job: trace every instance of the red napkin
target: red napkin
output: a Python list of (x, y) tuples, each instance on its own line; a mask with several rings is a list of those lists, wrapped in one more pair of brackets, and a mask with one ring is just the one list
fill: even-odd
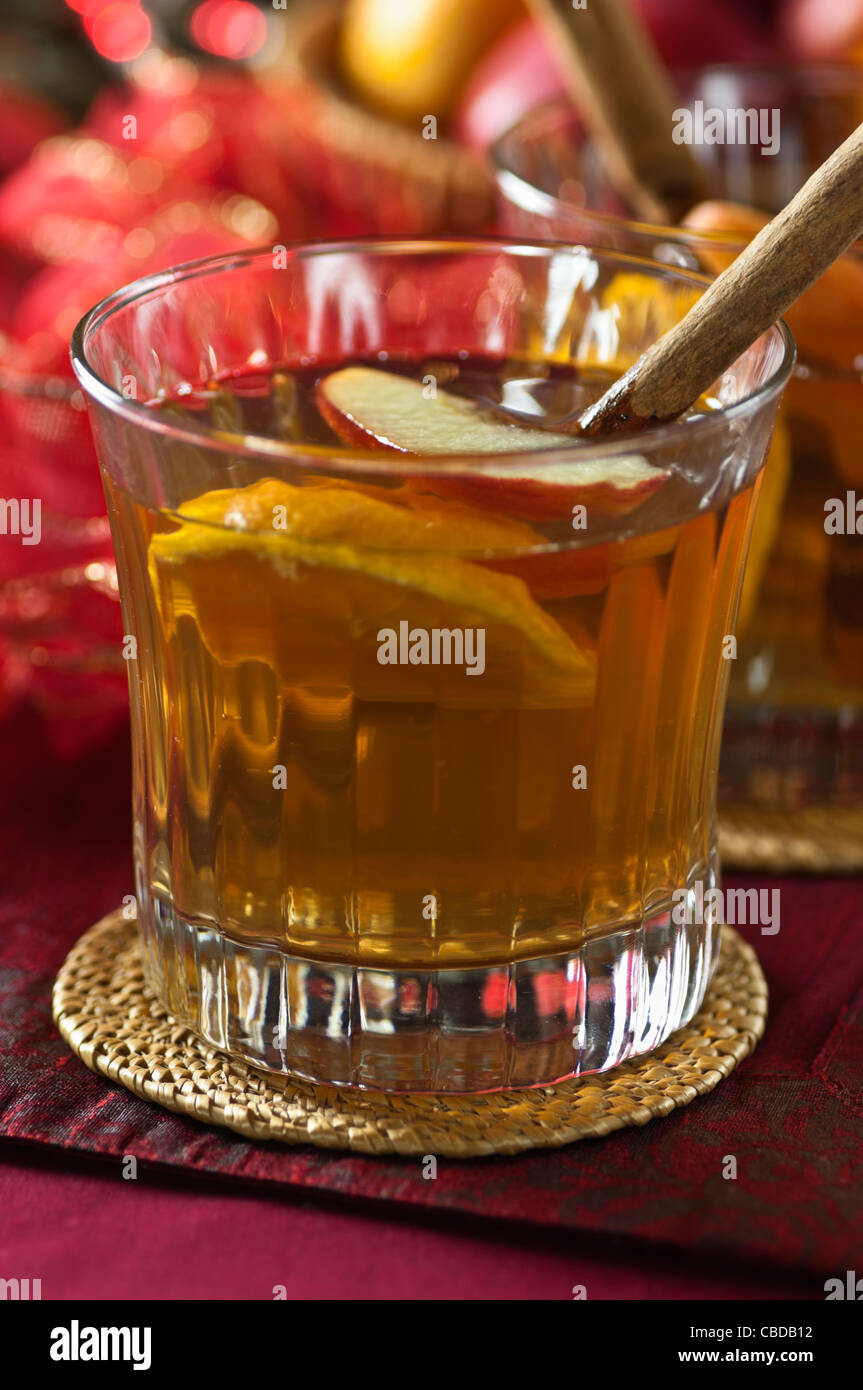
[[(772, 995), (767, 1035), (755, 1053), (712, 1093), (667, 1118), (596, 1141), (504, 1159), (439, 1162), (437, 1181), (424, 1181), (420, 1162), (247, 1142), (228, 1132), (177, 1117), (91, 1074), (58, 1037), (50, 1017), (51, 980), (75, 938), (132, 889), (126, 736), (116, 734), (77, 763), (58, 765), (45, 751), (44, 731), (31, 715), (0, 725), (6, 793), (0, 805), (0, 1134), (90, 1154), (130, 1154), (187, 1173), (206, 1172), (242, 1183), (264, 1183), (504, 1221), (638, 1238), (683, 1251), (829, 1276), (859, 1265), (863, 1169), (863, 900), (858, 879), (746, 878), (745, 885), (781, 888), (781, 930), (775, 937), (751, 936), (764, 964)], [(722, 1176), (729, 1154), (737, 1159), (737, 1180)]]

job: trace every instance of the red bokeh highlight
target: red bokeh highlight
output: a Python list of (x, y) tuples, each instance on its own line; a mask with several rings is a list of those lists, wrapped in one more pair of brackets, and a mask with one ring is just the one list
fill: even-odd
[(247, 0), (206, 0), (192, 14), (189, 26), (194, 41), (202, 49), (218, 56), (238, 60), (250, 58), (263, 47), (267, 36), (267, 22), (262, 12)]
[(152, 33), (150, 20), (144, 11), (131, 0), (123, 0), (103, 7), (84, 21), (92, 42), (99, 53), (110, 61), (119, 62), (129, 61), (139, 56), (149, 44)]
[[(105, 9), (117, 0), (65, 0), (66, 6), (82, 16), (86, 24), (96, 18), (100, 11)], [(132, 3), (137, 3), (137, 0), (131, 0)]]

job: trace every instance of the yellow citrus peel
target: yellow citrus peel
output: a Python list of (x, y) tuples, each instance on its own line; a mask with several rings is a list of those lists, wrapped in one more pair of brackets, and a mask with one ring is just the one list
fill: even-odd
[[(302, 651), (313, 645), (319, 670), (336, 671), (338, 652), (325, 652), (326, 641), (345, 647), (362, 642), (362, 652), (353, 663), (376, 688), (370, 698), (405, 698), (404, 687), (366, 659), (378, 630), (408, 619), (413, 627), (487, 628), (488, 680), (463, 680), (453, 697), (476, 703), (554, 704), (585, 699), (593, 689), (594, 661), (533, 598), (522, 579), (485, 568), (464, 553), (521, 549), (538, 536), (523, 524), (458, 508), (402, 507), (347, 487), (302, 487), (267, 478), (245, 488), (212, 491), (184, 505), (176, 530), (155, 532), (150, 541), (149, 569), (166, 626), (173, 627), (182, 615), (196, 619), (206, 643), (221, 661), (266, 660), (286, 679), (304, 680)], [(437, 676), (452, 688), (457, 678), (452, 672)]]

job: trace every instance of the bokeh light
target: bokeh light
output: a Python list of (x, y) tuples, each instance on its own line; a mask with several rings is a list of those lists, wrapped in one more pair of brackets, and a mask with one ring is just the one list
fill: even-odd
[(86, 21), (91, 21), (114, 0), (65, 0), (66, 5), (81, 16)]
[(247, 0), (205, 0), (192, 14), (189, 26), (194, 42), (204, 50), (221, 57), (239, 60), (250, 58), (262, 48), (267, 38), (267, 21), (262, 12)]
[(131, 0), (120, 0), (120, 2), (104, 5), (84, 21), (94, 47), (106, 59), (116, 62), (126, 62), (138, 57), (149, 44), (152, 33), (150, 20), (144, 11)]

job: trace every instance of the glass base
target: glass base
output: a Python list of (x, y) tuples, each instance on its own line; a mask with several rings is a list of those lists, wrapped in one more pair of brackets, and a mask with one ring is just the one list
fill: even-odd
[(154, 901), (141, 924), (149, 981), (175, 1019), (219, 1048), (263, 1068), (320, 1083), (398, 1092), (478, 1092), (540, 1085), (607, 1069), (656, 1047), (698, 1011), (718, 957), (720, 929), (714, 922), (677, 925), (667, 912), (590, 940), (574, 951), (502, 965), (426, 970), (347, 965), (288, 956), (270, 947), (237, 942), (209, 926), (185, 921), (167, 903)]

